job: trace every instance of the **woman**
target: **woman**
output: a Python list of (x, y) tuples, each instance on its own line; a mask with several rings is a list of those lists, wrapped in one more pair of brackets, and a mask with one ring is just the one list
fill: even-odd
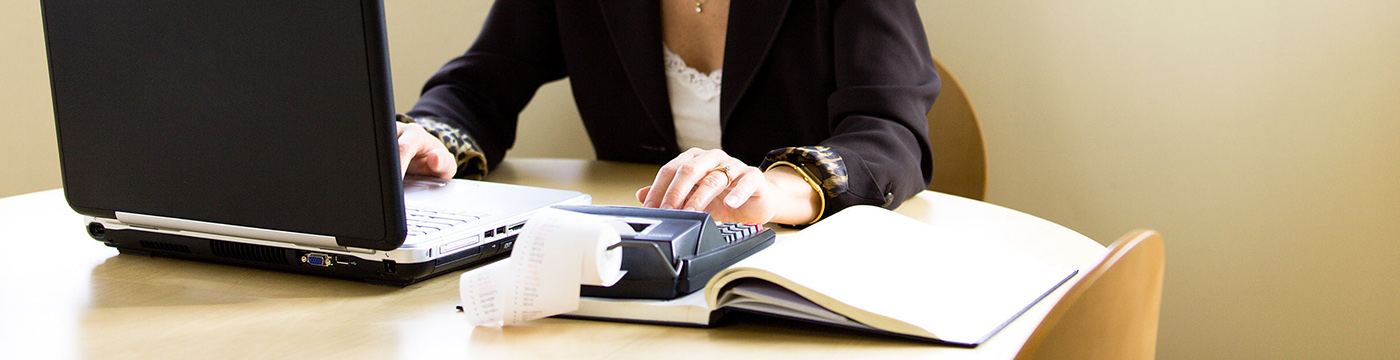
[(868, 204), (893, 208), (926, 187), (932, 179), (932, 164), (925, 117), (940, 87), (914, 0), (501, 0), (495, 3), (478, 38), (466, 54), (447, 63), (426, 84), (420, 101), (401, 120), (400, 150), (408, 173), (435, 176), (479, 177), (500, 161), (515, 139), (518, 114), (542, 84), (568, 76), (582, 119), (600, 160), (665, 163), (652, 184), (637, 191), (637, 197), (643, 206), (707, 211), (719, 221), (805, 225), (851, 205)]

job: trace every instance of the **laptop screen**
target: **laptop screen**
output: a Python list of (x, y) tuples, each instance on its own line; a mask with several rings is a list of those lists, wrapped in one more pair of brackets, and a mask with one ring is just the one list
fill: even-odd
[(391, 249), (403, 240), (402, 195), (394, 149), (393, 117), (381, 3), (377, 0), (287, 1), (283, 0), (217, 1), (159, 0), (43, 0), (43, 11), (65, 192), (71, 207), (87, 215), (111, 217), (115, 211), (338, 237), (342, 245)]

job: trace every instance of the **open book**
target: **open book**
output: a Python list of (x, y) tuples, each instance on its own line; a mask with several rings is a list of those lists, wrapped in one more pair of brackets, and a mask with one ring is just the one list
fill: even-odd
[(1076, 270), (1056, 268), (993, 243), (976, 241), (977, 236), (930, 225), (877, 207), (856, 205), (794, 234), (781, 236), (774, 245), (716, 274), (701, 291), (670, 301), (591, 298), (583, 297), (578, 310), (564, 315), (568, 317), (709, 327), (729, 310), (739, 310), (937, 342), (970, 346), (980, 344), (1075, 274)]

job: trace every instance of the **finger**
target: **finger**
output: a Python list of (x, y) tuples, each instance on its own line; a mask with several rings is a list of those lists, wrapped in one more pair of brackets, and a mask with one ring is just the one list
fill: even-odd
[(449, 178), (456, 174), (455, 157), (441, 143), (438, 139), (430, 135), (420, 125), (399, 123), (397, 127), (399, 134), (398, 138), (400, 163), (404, 176), (413, 175)]
[(683, 164), (689, 161), (704, 151), (696, 148), (691, 148), (670, 161), (660, 169), (653, 183), (650, 187), (652, 191), (648, 192), (647, 196), (643, 202), (643, 206), (648, 207), (657, 208), (661, 206), (664, 195), (675, 176), (678, 168)]
[(722, 201), (725, 206), (731, 209), (737, 209), (745, 204), (767, 180), (761, 171), (754, 167), (746, 166), (739, 170), (735, 177), (734, 184), (729, 187), (729, 191)]
[(396, 122), (396, 137), (398, 144), (398, 152), (400, 159), (401, 174), (407, 174), (412, 163), (412, 159), (417, 155), (418, 145), (413, 141), (412, 136), (405, 137), (405, 133), (408, 128), (412, 126), (418, 126), (415, 124), (409, 124), (400, 122)]
[(641, 188), (637, 191), (635, 196), (639, 203), (645, 203), (647, 195), (652, 188), (652, 186), (646, 186)]
[(692, 190), (681, 209), (693, 211), (702, 211), (708, 207), (710, 203), (730, 185), (730, 181), (728, 177), (724, 172), (718, 171), (711, 171), (703, 176)]
[(455, 166), (454, 157), (445, 149), (433, 149), (429, 146), (427, 151), (421, 153), (413, 159), (406, 174), (444, 178), (451, 178), (455, 173)]
[(398, 140), (398, 150), (400, 159), (401, 175), (406, 175), (408, 172), (421, 146), (421, 144), (414, 142), (411, 136), (406, 137), (401, 135)]
[(434, 148), (431, 153), (433, 158), (428, 163), (433, 164), (433, 170), (431, 175), (442, 178), (450, 178), (455, 175), (456, 165), (455, 156), (444, 148)]
[[(675, 175), (664, 191), (661, 201), (661, 208), (681, 208), (689, 198), (692, 192), (703, 178), (707, 176), (725, 161), (732, 159), (721, 150), (706, 150), (683, 164), (676, 170)], [(725, 182), (724, 186), (729, 185)]]

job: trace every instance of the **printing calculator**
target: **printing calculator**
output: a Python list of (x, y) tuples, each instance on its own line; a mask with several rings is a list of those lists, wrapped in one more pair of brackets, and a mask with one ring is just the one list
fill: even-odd
[(580, 295), (595, 297), (637, 299), (672, 299), (692, 293), (704, 287), (712, 276), (735, 263), (771, 245), (776, 237), (775, 232), (760, 224), (716, 223), (706, 212), (620, 206), (576, 205), (559, 205), (554, 208), (605, 217), (619, 233), (623, 250), (622, 269), (628, 271), (618, 283), (610, 287), (582, 286)]

